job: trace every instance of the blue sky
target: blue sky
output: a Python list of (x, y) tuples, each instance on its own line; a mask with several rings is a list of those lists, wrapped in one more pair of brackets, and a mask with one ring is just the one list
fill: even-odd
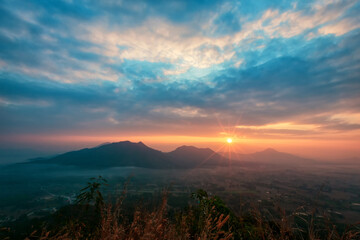
[[(133, 136), (180, 136), (215, 138), (229, 135), (230, 129), (236, 129), (236, 139), (296, 139), (325, 141), (329, 140), (349, 142), (355, 146), (360, 140), (360, 1), (325, 1), (156, 1), (33, 1), (1, 0), (0, 5), (0, 140), (3, 146), (29, 144), (37, 139), (51, 139), (56, 142), (53, 136), (114, 137), (121, 139)], [(348, 150), (357, 155), (355, 147)], [(230, 128), (220, 127), (218, 122)]]

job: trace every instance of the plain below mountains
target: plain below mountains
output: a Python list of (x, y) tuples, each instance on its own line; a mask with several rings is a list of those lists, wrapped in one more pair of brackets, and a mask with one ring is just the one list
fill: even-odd
[(278, 152), (272, 149), (268, 149), (264, 151), (251, 154), (243, 154), (237, 155), (231, 154), (235, 157), (230, 160), (223, 155), (219, 154), (208, 148), (199, 148), (191, 146), (182, 146), (171, 152), (166, 153), (150, 148), (141, 142), (135, 143), (127, 141), (113, 143), (103, 144), (93, 148), (87, 148), (58, 155), (47, 159), (43, 158), (34, 159), (26, 163), (47, 164), (53, 164), (73, 166), (90, 169), (95, 168), (130, 167), (137, 167), (157, 169), (168, 169), (206, 167), (237, 165), (248, 163), (284, 164), (298, 164), (307, 163), (311, 160), (301, 158), (290, 154)]

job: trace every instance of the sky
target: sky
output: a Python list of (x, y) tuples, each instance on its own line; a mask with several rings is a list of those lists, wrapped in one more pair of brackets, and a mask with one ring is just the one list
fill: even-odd
[(0, 0), (0, 144), (3, 149), (25, 148), (59, 151), (124, 140), (140, 141), (164, 151), (169, 151), (180, 145), (208, 146), (214, 148), (224, 143), (227, 137), (232, 137), (240, 152), (250, 152), (272, 147), (282, 151), (319, 158), (331, 158), (360, 157), (360, 2), (349, 0), (283, 1), (279, 0), (235, 1), (196, 1), (164, 0), (150, 1), (140, 0), (124, 1), (106, 0), (48, 1), (36, 0), (30, 1)]

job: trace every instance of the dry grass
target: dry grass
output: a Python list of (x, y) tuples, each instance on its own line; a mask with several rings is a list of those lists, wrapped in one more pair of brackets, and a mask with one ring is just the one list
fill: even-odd
[(191, 208), (178, 214), (175, 220), (168, 217), (167, 193), (164, 193), (161, 202), (156, 208), (151, 211), (139, 206), (135, 209), (131, 218), (127, 218), (124, 214), (125, 207), (123, 201), (126, 195), (126, 188), (122, 194), (114, 204), (109, 201), (103, 204), (99, 212), (100, 216), (100, 220), (89, 233), (89, 227), (78, 221), (70, 221), (63, 227), (59, 230), (36, 232), (35, 230), (26, 240), (37, 239), (43, 240), (47, 239), (60, 240), (76, 239), (129, 240), (185, 240), (189, 239), (198, 240), (210, 239), (215, 240), (243, 239), (270, 240), (289, 240), (293, 239), (306, 240), (304, 239), (313, 240), (323, 239), (330, 240), (353, 240), (360, 239), (360, 233), (359, 224), (347, 229), (343, 234), (339, 234), (335, 225), (328, 224), (326, 229), (321, 229), (316, 225), (314, 215), (310, 219), (303, 219), (308, 229), (294, 226), (294, 214), (286, 215), (285, 211), (278, 209), (278, 215), (269, 220), (269, 215), (266, 216), (257, 209), (252, 211), (251, 215), (252, 221), (243, 223), (247, 225), (246, 229), (241, 223), (235, 230), (231, 222), (231, 216), (217, 212), (216, 207), (211, 205), (201, 209), (201, 204), (197, 205), (199, 215), (195, 216), (197, 212)]
[(311, 219), (300, 218), (308, 228), (302, 228), (298, 226), (294, 225), (294, 214), (286, 215), (284, 210), (279, 209), (280, 217), (270, 219), (262, 214), (258, 209), (252, 210), (252, 216), (255, 218), (254, 231), (248, 232), (246, 239), (276, 240), (290, 240), (294, 239), (305, 240), (360, 240), (360, 222), (350, 226), (349, 225), (341, 235), (336, 228), (336, 225), (332, 224), (330, 220), (322, 216), (322, 219), (325, 219), (322, 224), (317, 224), (315, 213), (309, 218)]
[(84, 232), (85, 227), (82, 223), (70, 222), (57, 233), (44, 230), (41, 232), (34, 231), (26, 240), (37, 239), (43, 240), (48, 239), (59, 240), (80, 239), (125, 240), (135, 240), (139, 239), (146, 240), (185, 240), (190, 239), (203, 240), (207, 239), (220, 240), (227, 240), (232, 239), (232, 234), (228, 231), (223, 230), (223, 226), (227, 223), (229, 216), (220, 215), (219, 217), (215, 217), (210, 213), (207, 214), (204, 222), (198, 224), (204, 226), (201, 232), (191, 236), (189, 224), (192, 213), (189, 212), (187, 215), (182, 215), (181, 218), (175, 221), (170, 221), (167, 215), (168, 211), (167, 200), (167, 194), (164, 192), (160, 205), (152, 211), (139, 208), (135, 210), (131, 222), (122, 215), (123, 197), (120, 197), (115, 204), (108, 203), (103, 205), (101, 211), (101, 219), (97, 228), (90, 234)]

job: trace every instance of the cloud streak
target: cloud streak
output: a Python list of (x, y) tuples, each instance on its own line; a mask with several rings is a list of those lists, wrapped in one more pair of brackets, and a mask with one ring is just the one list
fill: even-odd
[(90, 134), (131, 134), (135, 133), (213, 136), (220, 133), (216, 118), (232, 124), (239, 136), (251, 138), (325, 138), (329, 136), (346, 139), (359, 139), (360, 83), (360, 47), (360, 20), (356, 11), (360, 6), (356, 1), (334, 1), (278, 2), (262, 1), (244, 4), (233, 1), (200, 1), (128, 2), (106, 1), (97, 2), (69, 1), (46, 2), (40, 1), (3, 1), (0, 5), (0, 126), (2, 138), (24, 134), (65, 134), (69, 133)]

